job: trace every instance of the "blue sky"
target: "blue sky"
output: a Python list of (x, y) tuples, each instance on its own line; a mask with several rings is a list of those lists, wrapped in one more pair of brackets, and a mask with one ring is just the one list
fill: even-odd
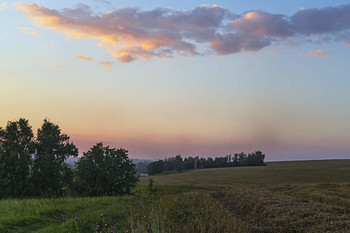
[[(83, 152), (98, 141), (102, 141), (111, 146), (129, 149), (131, 156), (141, 158), (159, 158), (178, 154), (207, 156), (223, 155), (243, 151), (261, 150), (267, 154), (267, 160), (284, 160), (326, 158), (343, 158), (349, 155), (350, 125), (348, 121), (350, 116), (348, 87), (350, 83), (348, 76), (350, 12), (346, 1), (150, 1), (83, 1), (87, 8), (78, 1), (29, 1), (0, 3), (0, 105), (1, 109), (0, 126), (5, 126), (7, 121), (26, 117), (36, 130), (46, 117), (59, 124)], [(163, 20), (157, 16), (160, 12), (154, 9), (168, 7)], [(124, 7), (134, 9), (139, 19), (125, 13)], [(153, 21), (138, 21), (147, 10)], [(113, 15), (119, 19), (114, 22), (108, 14)], [(119, 27), (117, 33), (107, 27)], [(223, 12), (232, 14), (221, 19)], [(181, 22), (182, 17), (193, 17)], [(306, 16), (296, 13), (305, 11)]]

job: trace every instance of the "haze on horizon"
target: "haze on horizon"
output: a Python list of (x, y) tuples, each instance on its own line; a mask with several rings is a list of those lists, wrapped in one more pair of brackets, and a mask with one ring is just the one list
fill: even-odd
[(350, 56), (350, 4), (346, 1), (326, 1), (306, 0), (283, 2), (275, 0), (261, 1), (241, 1), (235, 2), (227, 0), (210, 1), (152, 1), (108, 1), (104, 0), (72, 1), (44, 0), (28, 1), (19, 2), (0, 1), (0, 127), (4, 127), (8, 121), (26, 117), (36, 132), (45, 117), (57, 123), (83, 153), (100, 140), (107, 146), (126, 148), (132, 158), (151, 159), (162, 158), (179, 154), (186, 156), (214, 156), (261, 150), (267, 155), (266, 161), (326, 158), (345, 158), (350, 155), (350, 91), (349, 64)]

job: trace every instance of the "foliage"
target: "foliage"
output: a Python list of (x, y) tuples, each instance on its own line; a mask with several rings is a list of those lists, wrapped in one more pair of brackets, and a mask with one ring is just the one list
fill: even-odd
[(147, 172), (147, 164), (143, 162), (139, 162), (135, 164), (135, 171), (139, 174), (146, 174)]
[(151, 175), (157, 174), (162, 172), (163, 170), (164, 165), (164, 161), (162, 160), (157, 160), (159, 161), (152, 162), (147, 165), (148, 174)]
[(135, 186), (138, 180), (135, 172), (134, 165), (131, 160), (128, 159), (127, 150), (121, 149), (116, 150), (116, 149), (108, 147), (104, 147), (102, 143), (98, 143), (87, 152), (84, 155), (76, 164), (76, 182), (77, 191), (82, 195), (97, 196), (123, 194), (130, 193), (131, 188)]
[(131, 188), (135, 186), (138, 179), (135, 173), (135, 166), (128, 157), (127, 150), (121, 149), (112, 149), (108, 147), (103, 147), (102, 143), (99, 143), (86, 153), (78, 162), (77, 171), (74, 173), (72, 169), (65, 161), (71, 156), (75, 157), (78, 156), (78, 150), (74, 144), (69, 141), (70, 137), (66, 134), (62, 133), (59, 126), (45, 119), (35, 138), (28, 120), (22, 119), (14, 122), (9, 122), (4, 129), (0, 128), (0, 198), (7, 197), (23, 197), (27, 196), (50, 197), (59, 197), (65, 195), (75, 195), (74, 186), (77, 186), (78, 195), (113, 195), (130, 193)]
[(188, 170), (192, 169), (215, 168), (229, 167), (244, 166), (263, 166), (266, 164), (264, 163), (265, 155), (261, 151), (257, 151), (249, 154), (240, 153), (233, 156), (229, 155), (221, 157), (215, 157), (214, 159), (210, 157), (206, 158), (192, 157), (191, 156), (184, 159), (179, 155), (174, 156), (176, 157), (165, 158), (165, 160), (159, 160), (148, 164), (147, 167), (149, 176), (167, 171), (175, 170), (179, 172), (185, 169)]
[(29, 180), (30, 170), (32, 163), (31, 156), (34, 151), (34, 136), (31, 127), (26, 119), (20, 119), (17, 121), (11, 122), (9, 121), (5, 129), (0, 129), (0, 195), (3, 196), (19, 197), (28, 194), (30, 184)]
[(54, 196), (62, 196), (64, 189), (69, 186), (73, 178), (68, 166), (65, 164), (65, 160), (70, 156), (78, 156), (78, 150), (74, 144), (69, 142), (70, 137), (65, 134), (62, 134), (59, 126), (52, 123), (45, 119), (41, 129), (38, 129), (35, 147), (35, 156), (33, 170), (33, 182), (35, 187), (33, 191), (36, 195), (53, 197)]

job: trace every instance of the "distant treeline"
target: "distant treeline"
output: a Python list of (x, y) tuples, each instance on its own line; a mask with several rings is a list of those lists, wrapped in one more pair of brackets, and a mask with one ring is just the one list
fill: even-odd
[(17, 197), (49, 197), (72, 196), (92, 196), (115, 195), (130, 193), (131, 188), (135, 186), (138, 180), (133, 162), (128, 157), (128, 151), (123, 149), (116, 149), (105, 146), (101, 143), (96, 144), (77, 161), (75, 167), (69, 166), (65, 161), (71, 156), (75, 157), (78, 156), (78, 149), (73, 143), (69, 141), (70, 137), (62, 133), (59, 126), (45, 119), (40, 129), (39, 127), (35, 138), (31, 127), (26, 119), (21, 119), (17, 121), (9, 122), (5, 128), (0, 128), (0, 198)]
[(215, 157), (214, 159), (210, 157), (206, 158), (200, 158), (199, 156), (193, 157), (182, 158), (180, 154), (174, 157), (166, 158), (164, 160), (160, 160), (152, 162), (147, 165), (147, 170), (149, 175), (152, 175), (164, 172), (175, 170), (179, 172), (185, 170), (211, 168), (235, 167), (242, 166), (265, 166), (264, 160), (266, 155), (260, 151), (255, 151), (257, 152), (247, 154), (243, 153), (237, 153), (233, 155), (228, 155), (221, 157)]

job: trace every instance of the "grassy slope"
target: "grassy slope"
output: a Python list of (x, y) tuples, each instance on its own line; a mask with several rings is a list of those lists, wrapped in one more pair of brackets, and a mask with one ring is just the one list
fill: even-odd
[[(80, 232), (96, 232), (96, 225), (101, 226), (97, 232), (111, 232), (112, 229), (114, 233), (129, 232), (135, 232), (139, 233), (150, 232), (234, 232), (248, 232), (248, 230), (242, 222), (234, 217), (217, 201), (208, 194), (199, 189), (184, 188), (176, 187), (155, 187), (152, 192), (146, 187), (139, 186), (134, 191), (134, 195), (123, 197), (70, 198), (52, 199), (0, 200), (0, 207), (1, 211), (0, 218), (0, 232), (38, 232), (42, 233), (69, 232), (73, 233)], [(103, 217), (99, 216), (103, 213)]]
[[(304, 161), (282, 162), (275, 162), (267, 163), (267, 166), (263, 167), (242, 167), (224, 168), (202, 169), (176, 174), (162, 175), (151, 176), (155, 185), (179, 185), (212, 186), (222, 186), (242, 184), (255, 184), (270, 185), (320, 183), (345, 183), (350, 181), (350, 160), (320, 160), (318, 161)], [(147, 185), (149, 177), (143, 177), (139, 180), (141, 185)]]
[[(131, 229), (126, 220), (127, 205), (131, 197), (101, 197), (99, 198), (71, 198), (49, 199), (36, 199), (14, 200), (0, 200), (0, 207), (1, 211), (0, 218), (0, 232), (91, 232), (95, 229), (96, 225), (108, 224), (110, 230), (118, 228), (124, 230)], [(103, 213), (103, 218), (99, 215)], [(114, 221), (118, 219), (121, 221)]]
[(9, 200), (0, 200), (0, 232), (95, 232), (96, 225), (101, 225), (107, 224), (108, 231), (121, 232), (184, 232), (350, 232), (350, 160), (330, 160), (322, 161), (278, 162), (270, 163), (265, 167), (247, 167), (198, 170), (175, 174), (152, 176), (154, 186), (152, 190), (147, 187), (149, 177), (141, 178), (140, 185), (134, 189), (134, 195), (123, 197), (80, 198)]

